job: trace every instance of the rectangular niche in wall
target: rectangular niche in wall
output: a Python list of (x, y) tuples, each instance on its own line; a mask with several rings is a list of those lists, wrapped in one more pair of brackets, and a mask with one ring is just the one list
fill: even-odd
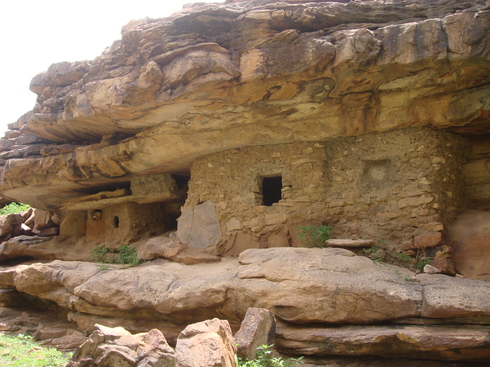
[(262, 185), (261, 189), (262, 195), (262, 205), (268, 206), (272, 206), (274, 203), (278, 203), (282, 198), (282, 175), (275, 175), (277, 176), (263, 177), (261, 181)]

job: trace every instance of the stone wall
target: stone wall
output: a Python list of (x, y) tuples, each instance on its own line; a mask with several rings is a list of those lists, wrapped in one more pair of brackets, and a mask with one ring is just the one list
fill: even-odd
[[(465, 139), (446, 133), (423, 128), (413, 128), (321, 142), (308, 142), (250, 147), (226, 151), (198, 159), (192, 165), (188, 199), (183, 209), (184, 213), (207, 201), (211, 201), (216, 207), (217, 218), (223, 234), (217, 243), (217, 253), (234, 255), (246, 248), (302, 245), (297, 239), (298, 226), (323, 223), (333, 227), (335, 236), (349, 238), (353, 236), (387, 239), (400, 246), (415, 235), (430, 231), (442, 230), (444, 225), (452, 220), (461, 206), (463, 187), (461, 172), (466, 144)], [(270, 205), (264, 201), (264, 181), (274, 178), (281, 181), (280, 200)]]
[(462, 165), (465, 159), (466, 140), (457, 136), (424, 128), (400, 130), (337, 140), (327, 143), (327, 154), (329, 163), (327, 175), (331, 181), (326, 204), (328, 209), (326, 219), (330, 223), (343, 235), (354, 235), (392, 239), (409, 240), (412, 235), (416, 235), (429, 231), (439, 231), (454, 219), (463, 204), (464, 181), (462, 177)]

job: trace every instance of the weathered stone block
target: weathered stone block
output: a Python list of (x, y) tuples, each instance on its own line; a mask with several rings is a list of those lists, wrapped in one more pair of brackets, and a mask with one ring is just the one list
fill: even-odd
[(210, 201), (207, 201), (192, 208), (185, 209), (178, 221), (177, 236), (181, 242), (191, 247), (197, 248), (201, 249), (215, 244), (221, 235), (220, 225), (218, 221), (214, 204)]
[(447, 242), (452, 248), (452, 259), (454, 260), (457, 272), (468, 278), (486, 280), (490, 280), (490, 212), (471, 210), (463, 213), (448, 227)]
[(297, 355), (342, 356), (376, 356), (396, 358), (435, 359), (453, 361), (460, 360), (478, 362), (487, 361), (490, 356), (490, 326), (484, 326), (418, 325), (357, 326), (324, 327), (300, 327), (288, 325), (283, 325), (278, 330), (276, 341), (276, 346), (281, 352)]
[(214, 319), (198, 323), (187, 326), (180, 334), (177, 340), (176, 353), (177, 367), (236, 367), (235, 361), (236, 345), (228, 321), (215, 318)]
[(247, 311), (240, 328), (235, 335), (235, 340), (237, 344), (237, 352), (239, 357), (250, 360), (255, 360), (257, 348), (263, 345), (270, 345), (274, 343), (276, 324), (273, 313), (265, 309), (251, 307)]

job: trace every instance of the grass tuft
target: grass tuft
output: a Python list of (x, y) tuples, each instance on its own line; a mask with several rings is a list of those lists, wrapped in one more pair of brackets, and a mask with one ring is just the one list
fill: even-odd
[(0, 334), (0, 366), (5, 367), (61, 367), (67, 364), (71, 356), (54, 348), (43, 347), (36, 343), (32, 337), (32, 336), (20, 334), (18, 335)]
[(20, 203), (14, 202), (11, 203), (6, 205), (2, 208), (0, 210), (0, 215), (9, 215), (7, 214), (19, 213), (27, 210), (31, 207), (27, 204)]

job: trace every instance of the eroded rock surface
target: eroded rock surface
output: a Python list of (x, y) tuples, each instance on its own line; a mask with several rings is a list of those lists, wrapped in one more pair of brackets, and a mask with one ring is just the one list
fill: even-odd
[(179, 335), (175, 350), (176, 353), (177, 367), (236, 367), (235, 359), (236, 349), (235, 341), (229, 323), (225, 320), (215, 319), (205, 321), (187, 326)]
[(409, 281), (394, 269), (380, 267), (370, 260), (341, 249), (310, 249), (277, 248), (261, 250), (246, 250), (238, 259), (224, 259), (220, 263), (184, 265), (158, 260), (131, 268), (111, 265), (111, 270), (100, 270), (100, 265), (92, 263), (55, 261), (45, 264), (22, 265), (3, 269), (0, 273), (1, 285), (56, 303), (64, 308), (98, 316), (139, 318), (151, 317), (162, 320), (196, 321), (221, 315), (237, 324), (244, 316), (248, 307), (262, 307), (270, 310), (280, 319), (295, 323), (365, 323), (420, 316), (436, 318), (490, 316), (487, 302), (490, 286), (488, 282), (459, 279), (441, 275), (423, 276), (420, 283)]
[[(281, 349), (288, 354), (301, 354), (308, 349), (312, 355), (345, 355), (394, 357), (398, 353), (409, 358), (412, 350), (419, 358), (481, 361), (488, 357), (489, 349), (488, 340), (490, 282), (456, 278), (443, 275), (420, 275), (408, 277), (398, 267), (377, 264), (366, 257), (357, 256), (345, 249), (272, 248), (247, 250), (237, 259), (230, 258), (211, 264), (184, 265), (163, 260), (157, 260), (131, 268), (113, 265), (107, 270), (101, 270), (98, 264), (74, 261), (70, 262), (58, 261), (5, 268), (0, 271), (0, 286), (41, 300), (53, 302), (70, 312), (69, 318), (83, 330), (94, 330), (94, 321), (114, 326), (123, 325), (137, 333), (157, 326), (171, 343), (178, 342), (177, 334), (188, 324), (216, 317), (226, 318), (236, 331), (250, 306), (269, 309), (281, 322)], [(134, 351), (110, 356), (127, 360), (134, 364)], [(323, 325), (322, 338), (329, 343), (315, 341), (318, 336), (312, 336), (319, 325)], [(196, 327), (184, 334), (189, 343), (202, 327)], [(301, 343), (295, 337), (295, 328), (306, 334)], [(342, 343), (352, 343), (356, 345), (347, 352)], [(387, 326), (365, 326), (381, 322), (392, 324)], [(222, 336), (229, 333), (216, 328), (214, 332)], [(13, 299), (4, 291), (6, 301)], [(362, 343), (356, 335), (365, 335)], [(387, 350), (386, 345), (395, 345), (394, 349)], [(434, 321), (424, 328), (427, 319)], [(352, 328), (340, 325), (358, 324)]]
[(268, 346), (274, 344), (274, 340), (276, 331), (276, 321), (273, 313), (265, 309), (250, 307), (247, 311), (240, 328), (235, 335), (235, 338), (237, 346), (237, 355), (241, 358), (251, 360), (255, 360), (257, 353), (257, 348), (265, 345)]
[(396, 356), (402, 358), (460, 360), (480, 362), (488, 361), (490, 357), (489, 341), (490, 326), (466, 326), (434, 325), (430, 326), (402, 325), (388, 325), (386, 326), (347, 326), (327, 328), (314, 327), (310, 328), (291, 327), (283, 330), (279, 329), (276, 341), (276, 345), (282, 352), (299, 355), (328, 355), (361, 356), (375, 355), (385, 357), (393, 357), (396, 349)]
[(490, 12), (486, 1), (421, 1), (380, 2), (367, 0), (346, 2), (252, 1), (193, 5), (168, 18), (133, 21), (122, 29), (122, 38), (93, 61), (55, 64), (32, 80), (31, 89), (39, 96), (35, 109), (10, 126), (12, 130), (1, 143), (4, 167), (0, 188), (2, 195), (43, 208), (54, 209), (92, 186), (117, 185), (134, 175), (149, 171), (174, 172), (187, 168), (195, 158), (219, 151), (251, 145), (318, 140), (410, 126), (452, 127), (458, 132), (477, 133), (488, 132), (489, 37)]

